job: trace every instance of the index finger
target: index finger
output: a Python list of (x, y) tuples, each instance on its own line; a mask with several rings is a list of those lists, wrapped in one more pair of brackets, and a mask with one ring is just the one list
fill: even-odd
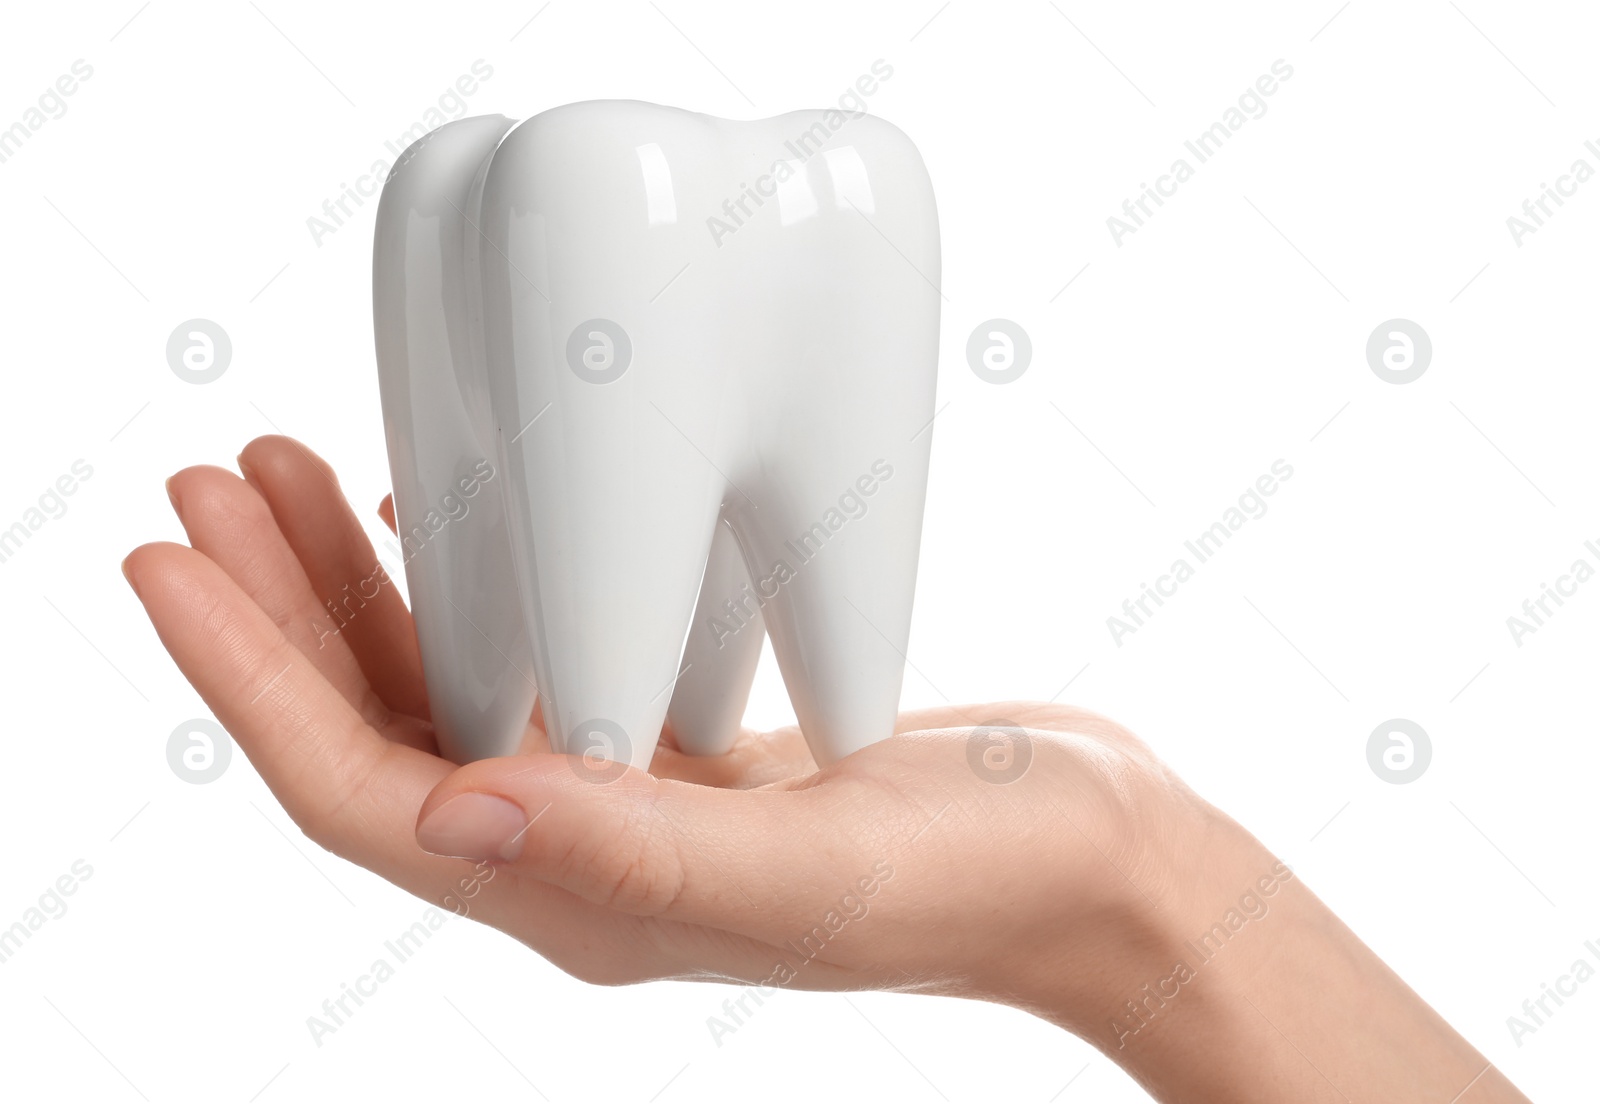
[(453, 769), (444, 760), (389, 739), (368, 725), (344, 697), (221, 568), (198, 551), (177, 544), (155, 543), (134, 550), (123, 569), (168, 651), (224, 727), (231, 733), (291, 817), (315, 843), (411, 887), (405, 875), (432, 865), (410, 839), (415, 816), (430, 788)]

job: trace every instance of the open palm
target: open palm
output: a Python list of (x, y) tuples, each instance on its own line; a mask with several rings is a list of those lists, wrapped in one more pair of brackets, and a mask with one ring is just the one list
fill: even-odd
[[(807, 988), (915, 988), (1026, 1003), (1031, 979), (1047, 975), (1057, 990), (1087, 972), (1074, 965), (1107, 946), (1133, 891), (1149, 900), (1172, 893), (1172, 879), (1149, 858), (1187, 828), (1183, 810), (1202, 804), (1118, 725), (1066, 707), (1012, 703), (905, 713), (893, 737), (819, 772), (797, 727), (743, 734), (725, 757), (685, 756), (665, 731), (649, 772), (630, 768), (601, 776), (579, 757), (551, 754), (536, 708), (520, 755), (457, 767), (437, 755), (411, 614), (389, 583), (339, 629), (324, 600), (373, 573), (378, 559), (328, 466), (294, 440), (273, 436), (253, 441), (239, 457), (242, 478), (218, 467), (189, 467), (167, 484), (193, 548), (159, 542), (136, 549), (124, 566), (165, 646), (308, 838), (419, 896), (505, 930), (575, 976), (607, 985), (662, 977), (724, 979)], [(973, 731), (1004, 717), (1023, 762), (998, 771), (971, 753)]]

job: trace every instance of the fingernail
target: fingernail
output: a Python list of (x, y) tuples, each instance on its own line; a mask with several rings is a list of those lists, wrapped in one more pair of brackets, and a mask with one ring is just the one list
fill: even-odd
[(419, 847), (433, 855), (480, 860), (514, 860), (521, 854), (524, 833), (529, 821), (521, 807), (501, 797), (475, 792), (468, 792), (452, 798), (428, 815), (418, 826), (416, 834)]
[(177, 495), (173, 488), (173, 482), (175, 475), (166, 480), (164, 485), (170, 502), (175, 512), (181, 513), (181, 506)]
[(236, 459), (241, 475), (245, 480), (249, 484), (260, 493), (262, 490), (261, 485), (250, 465), (244, 460), (241, 453)]
[(120, 564), (122, 573), (133, 591), (142, 601), (142, 597), (139, 593), (138, 587), (128, 567), (128, 559), (126, 556)]

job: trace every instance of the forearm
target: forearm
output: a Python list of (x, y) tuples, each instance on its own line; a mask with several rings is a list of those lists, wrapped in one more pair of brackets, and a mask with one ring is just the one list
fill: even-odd
[(1168, 873), (1175, 890), (1165, 895), (1133, 894), (1131, 931), (1140, 931), (1088, 992), (1069, 984), (1067, 1002), (1039, 1001), (1034, 1010), (1092, 1041), (1162, 1101), (1249, 1103), (1260, 1101), (1434, 1100), (1456, 1104), (1526, 1101), (1525, 1097), (1350, 931), (1309, 889), (1249, 834), (1220, 816), (1205, 828), (1206, 845)]

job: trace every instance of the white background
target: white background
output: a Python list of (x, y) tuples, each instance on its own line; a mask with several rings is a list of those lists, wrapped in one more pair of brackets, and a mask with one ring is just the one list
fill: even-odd
[[(1600, 137), (1595, 13), (1575, 4), (1090, 5), (1082, 3), (576, 3), (420, 8), (121, 0), (109, 5), (8, 5), (0, 31), (0, 128), (17, 120), (79, 58), (94, 75), (0, 170), (5, 371), (0, 529), (13, 523), (79, 458), (94, 474), (0, 571), (8, 716), (0, 928), (82, 858), (94, 874), (0, 971), (6, 1096), (211, 1101), (453, 1098), (1140, 1101), (1145, 1094), (1088, 1045), (1015, 1011), (927, 997), (782, 993), (718, 1048), (705, 1024), (731, 990), (687, 983), (589, 989), (501, 934), (455, 919), (320, 1048), (305, 1023), (423, 913), (425, 904), (306, 842), (241, 756), (211, 785), (186, 784), (166, 764), (168, 733), (206, 710), (166, 656), (116, 566), (138, 542), (182, 538), (161, 481), (189, 463), (228, 464), (250, 437), (281, 429), (328, 457), (376, 538), (387, 479), (371, 343), (371, 202), (318, 246), (306, 224), (481, 57), (494, 68), (468, 108), (520, 117), (572, 100), (635, 97), (738, 118), (829, 104), (879, 57), (895, 68), (870, 106), (914, 137), (933, 175), (943, 224), (945, 310), (933, 468), (905, 704), (1059, 695), (1136, 729), (1197, 789), (1255, 831), (1412, 985), (1536, 1100), (1591, 1094), (1600, 980), (1587, 984), (1519, 1047), (1505, 1022), (1600, 938), (1595, 876), (1597, 581), (1517, 646), (1505, 621), (1600, 537), (1593, 312), (1600, 181), (1591, 181), (1519, 246), (1505, 222)], [(1294, 477), (1142, 630), (1115, 645), (1105, 621), (1281, 457)], [(1105, 222), (1281, 57), (1294, 76), (1141, 230), (1116, 245)], [(980, 382), (963, 359), (968, 333), (991, 317), (1014, 318), (1033, 336), (1034, 363), (1014, 384)], [(215, 319), (232, 335), (234, 361), (218, 382), (195, 387), (167, 368), (167, 335), (192, 317)], [(1380, 381), (1364, 357), (1369, 333), (1400, 316), (1431, 334), (1434, 360), (1414, 384)], [(1398, 716), (1429, 732), (1433, 760), (1419, 781), (1390, 785), (1367, 766), (1368, 734)], [(789, 706), (766, 662), (750, 720), (781, 722)]]

